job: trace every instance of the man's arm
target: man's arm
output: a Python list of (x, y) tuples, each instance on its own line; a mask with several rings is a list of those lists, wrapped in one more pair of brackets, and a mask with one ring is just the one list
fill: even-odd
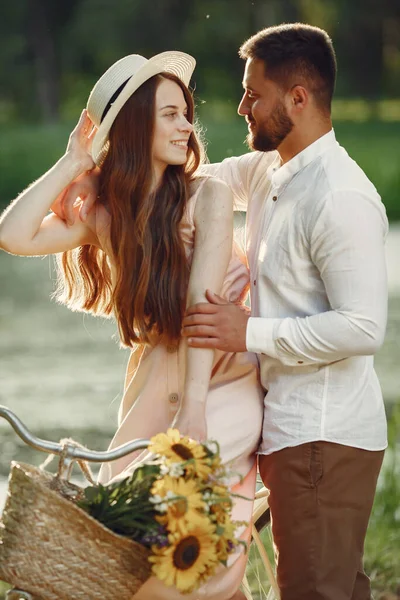
[(325, 206), (313, 230), (310, 242), (312, 260), (320, 272), (331, 307), (330, 311), (302, 318), (271, 319), (251, 318), (247, 326), (246, 345), (249, 350), (270, 355), (288, 366), (330, 363), (351, 356), (375, 354), (383, 342), (387, 315), (387, 281), (384, 243), (387, 230), (387, 221), (378, 202), (356, 191), (337, 192), (325, 202)]
[[(264, 181), (267, 169), (276, 156), (275, 152), (264, 153), (260, 152), (250, 152), (241, 156), (228, 158), (219, 163), (201, 165), (199, 170), (200, 174), (212, 175), (222, 180), (230, 186), (234, 196), (234, 211), (246, 211), (249, 199), (254, 189)], [(76, 211), (73, 210), (78, 198), (80, 206), (79, 217), (83, 222), (94, 206), (98, 194), (100, 169), (97, 168), (81, 176), (63, 191), (51, 207), (56, 214), (70, 225), (74, 223)]]
[[(219, 163), (201, 165), (199, 174), (212, 175), (226, 182), (232, 190), (234, 197), (234, 211), (246, 211), (248, 202), (249, 186), (259, 161), (254, 160), (259, 153), (249, 153), (240, 157), (231, 157)], [(51, 207), (54, 213), (70, 225), (74, 223), (76, 211), (74, 209), (78, 199), (80, 203), (79, 217), (83, 222), (96, 202), (98, 193), (100, 169), (98, 168), (88, 173), (82, 175), (62, 191)]]
[[(306, 317), (276, 319), (272, 318), (252, 317), (247, 320), (238, 307), (230, 305), (215, 304), (212, 313), (204, 314), (200, 304), (190, 310), (184, 322), (186, 335), (192, 338), (192, 344), (202, 344), (233, 351), (245, 347), (249, 350), (276, 358), (286, 365), (293, 366), (330, 363), (350, 356), (374, 354), (383, 342), (387, 315), (387, 284), (384, 241), (387, 230), (387, 223), (383, 208), (376, 201), (356, 191), (339, 192), (327, 201), (321, 214), (311, 233), (310, 243), (312, 259), (320, 272), (332, 310)], [(203, 338), (203, 327), (211, 325), (206, 321), (212, 321), (214, 328), (210, 339)], [(241, 328), (235, 327), (230, 335), (227, 324), (229, 320), (242, 324)], [(243, 335), (243, 324), (247, 327)]]
[(234, 211), (247, 211), (247, 207), (250, 195), (260, 179), (265, 177), (267, 168), (275, 157), (276, 153), (249, 152), (241, 156), (226, 158), (221, 163), (205, 164), (200, 167), (200, 172), (208, 175), (212, 175), (222, 180), (230, 186), (234, 196)]

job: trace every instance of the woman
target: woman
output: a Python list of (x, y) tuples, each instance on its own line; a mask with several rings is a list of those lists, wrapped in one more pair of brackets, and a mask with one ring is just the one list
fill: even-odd
[[(232, 254), (232, 194), (225, 184), (213, 178), (195, 177), (200, 161), (200, 146), (193, 129), (193, 100), (187, 88), (195, 63), (187, 54), (168, 51), (149, 60), (137, 55), (128, 56), (115, 63), (100, 79), (91, 92), (87, 107), (70, 137), (65, 155), (40, 179), (19, 196), (4, 213), (0, 222), (0, 246), (10, 253), (24, 255), (59, 254), (59, 299), (73, 309), (116, 317), (122, 344), (132, 348), (119, 417), (119, 428), (110, 446), (114, 447), (135, 438), (147, 438), (166, 429), (172, 424), (195, 439), (211, 438), (219, 440), (223, 461), (234, 461), (234, 467), (245, 478), (233, 490), (252, 498), (255, 484), (255, 456), (261, 429), (263, 395), (259, 386), (256, 357), (248, 353), (236, 354), (188, 347), (181, 337), (181, 324), (186, 307), (205, 300), (205, 290), (210, 287), (232, 301), (243, 302), (248, 286), (247, 268), (236, 252)], [(70, 226), (49, 210), (72, 181), (97, 165), (101, 166), (99, 199), (85, 220), (76, 218)], [(222, 569), (189, 598), (230, 599), (239, 587), (245, 566), (245, 555), (231, 556), (231, 567)], [(181, 595), (152, 577), (135, 596), (139, 599), (179, 599)], [(127, 474), (134, 468), (136, 456), (132, 455), (102, 467), (99, 480), (104, 483)], [(252, 501), (236, 499), (233, 518), (250, 521)], [(248, 529), (241, 538), (250, 538)]]

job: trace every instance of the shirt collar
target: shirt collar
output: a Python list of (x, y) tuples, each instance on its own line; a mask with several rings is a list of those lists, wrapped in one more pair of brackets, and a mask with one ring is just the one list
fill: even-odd
[(279, 155), (271, 166), (272, 175), (271, 178), (274, 186), (279, 187), (286, 184), (301, 170), (331, 147), (337, 143), (334, 131), (332, 128), (330, 131), (319, 138), (303, 150), (282, 166), (280, 166), (280, 159)]

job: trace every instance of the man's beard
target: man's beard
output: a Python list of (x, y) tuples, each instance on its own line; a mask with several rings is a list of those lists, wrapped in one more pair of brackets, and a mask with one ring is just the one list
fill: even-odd
[(292, 130), (294, 126), (293, 122), (288, 115), (284, 104), (280, 101), (278, 101), (272, 111), (271, 116), (258, 126), (254, 133), (250, 132), (247, 136), (246, 141), (249, 147), (252, 149), (266, 152), (276, 150), (281, 143)]

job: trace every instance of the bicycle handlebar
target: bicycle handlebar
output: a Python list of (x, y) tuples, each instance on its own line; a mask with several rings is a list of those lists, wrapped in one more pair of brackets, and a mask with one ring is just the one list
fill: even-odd
[[(96, 463), (112, 461), (127, 455), (134, 451), (147, 448), (151, 440), (143, 439), (137, 439), (122, 445), (110, 451), (94, 451), (77, 447), (69, 444), (66, 450), (66, 455), (72, 459), (81, 459)], [(41, 439), (33, 435), (15, 413), (5, 406), (0, 405), (0, 416), (8, 421), (21, 439), (28, 445), (38, 450), (52, 454), (60, 455), (64, 448), (62, 444)]]

